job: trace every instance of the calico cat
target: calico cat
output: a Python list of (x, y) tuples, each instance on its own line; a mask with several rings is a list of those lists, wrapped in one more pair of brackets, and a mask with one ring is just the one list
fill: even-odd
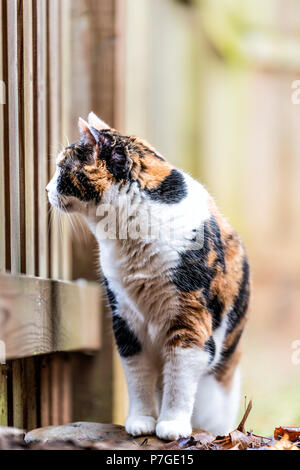
[[(111, 311), (116, 342), (124, 366), (130, 398), (130, 409), (126, 424), (126, 431), (134, 436), (156, 433), (158, 437), (169, 440), (190, 436), (192, 427), (223, 435), (232, 430), (239, 404), (239, 377), (240, 339), (246, 322), (249, 292), (249, 268), (245, 249), (239, 237), (219, 212), (214, 201), (203, 186), (186, 173), (175, 168), (149, 144), (140, 138), (122, 135), (91, 113), (87, 122), (79, 120), (81, 139), (68, 147), (58, 156), (55, 175), (46, 188), (50, 203), (62, 211), (82, 213), (99, 242), (100, 262)], [(106, 227), (113, 229), (108, 237), (102, 223), (104, 219)]]

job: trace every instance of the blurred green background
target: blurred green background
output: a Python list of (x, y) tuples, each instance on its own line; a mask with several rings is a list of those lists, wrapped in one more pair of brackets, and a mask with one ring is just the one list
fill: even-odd
[[(252, 270), (252, 296), (250, 320), (243, 340), (244, 354), (242, 363), (243, 383), (243, 395), (254, 402), (247, 428), (266, 435), (271, 434), (276, 425), (300, 425), (300, 366), (292, 363), (292, 342), (300, 338), (299, 286), (300, 282), (300, 223), (299, 219), (300, 199), (299, 183), (300, 179), (300, 106), (292, 102), (292, 82), (300, 78), (300, 1), (294, 0), (127, 0), (125, 64), (125, 131), (145, 137), (174, 163), (186, 170), (201, 181), (215, 197), (220, 208), (243, 237), (249, 253)], [(244, 409), (244, 398), (241, 405), (241, 414)]]

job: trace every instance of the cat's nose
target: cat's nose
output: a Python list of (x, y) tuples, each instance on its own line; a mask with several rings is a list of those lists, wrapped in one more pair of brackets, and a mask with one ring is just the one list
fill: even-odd
[(45, 188), (46, 193), (49, 193), (48, 187)]

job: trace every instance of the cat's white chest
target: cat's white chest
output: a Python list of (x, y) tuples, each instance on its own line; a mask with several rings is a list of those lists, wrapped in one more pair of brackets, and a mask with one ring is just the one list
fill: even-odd
[[(162, 319), (167, 319), (163, 314), (166, 313), (170, 316), (170, 312), (176, 312), (176, 299), (175, 290), (172, 284), (166, 281), (170, 271), (175, 267), (178, 260), (178, 254), (170, 246), (163, 248), (156, 243), (141, 250), (140, 257), (135, 253), (131, 255), (130, 249), (126, 254), (120, 252), (117, 244), (109, 240), (101, 242), (100, 255), (101, 266), (104, 274), (121, 304), (130, 308), (130, 315), (134, 314), (138, 322), (143, 323), (150, 338), (155, 339), (159, 330)], [(124, 313), (126, 316), (126, 308)]]

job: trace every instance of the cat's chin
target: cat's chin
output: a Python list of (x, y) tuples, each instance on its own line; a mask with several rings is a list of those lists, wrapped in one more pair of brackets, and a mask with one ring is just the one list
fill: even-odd
[(61, 212), (65, 213), (69, 213), (76, 212), (76, 210), (73, 203), (71, 202), (66, 202), (68, 203), (60, 204), (59, 203), (58, 208)]

